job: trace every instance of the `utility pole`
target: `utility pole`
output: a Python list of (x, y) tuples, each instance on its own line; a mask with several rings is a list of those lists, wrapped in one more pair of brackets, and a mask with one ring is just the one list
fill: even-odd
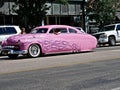
[(84, 31), (86, 31), (85, 24), (85, 0), (83, 0), (82, 3), (82, 19), (83, 23), (82, 24)]
[(8, 4), (9, 16), (11, 13), (11, 11), (10, 2), (11, 4), (10, 0), (9, 0)]

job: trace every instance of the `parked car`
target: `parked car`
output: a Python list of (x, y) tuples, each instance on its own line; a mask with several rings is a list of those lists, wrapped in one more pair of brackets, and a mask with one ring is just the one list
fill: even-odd
[(93, 37), (94, 35), (97, 39), (98, 41), (98, 44), (109, 44), (111, 46), (115, 46), (116, 44), (116, 43), (120, 42), (120, 23), (116, 23), (118, 24), (113, 24), (107, 25), (100, 29), (99, 32), (93, 34)]
[(80, 30), (81, 32), (85, 33), (85, 31), (80, 27), (74, 27)]
[(89, 34), (85, 33), (83, 33), (79, 30), (74, 27), (69, 26), (65, 25), (48, 25), (44, 26), (39, 26), (35, 28), (28, 34), (24, 34), (12, 36), (7, 39), (2, 45), (2, 53), (10, 58), (18, 58), (16, 57), (20, 54), (24, 55), (24, 54), (29, 56), (32, 57), (37, 57), (43, 54), (63, 53), (68, 52), (76, 52), (91, 51), (96, 48), (97, 44), (97, 41), (95, 37)]
[(8, 37), (22, 33), (21, 32), (21, 31), (19, 27), (20, 26), (12, 25), (1, 25), (0, 28), (0, 54), (1, 52), (1, 45), (2, 41), (6, 40)]

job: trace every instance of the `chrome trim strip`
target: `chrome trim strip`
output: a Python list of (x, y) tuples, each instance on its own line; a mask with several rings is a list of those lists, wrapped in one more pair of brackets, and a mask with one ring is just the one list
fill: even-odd
[(6, 55), (11, 54), (27, 54), (29, 52), (26, 50), (18, 50), (6, 49), (2, 49), (1, 53), (2, 51), (2, 54)]

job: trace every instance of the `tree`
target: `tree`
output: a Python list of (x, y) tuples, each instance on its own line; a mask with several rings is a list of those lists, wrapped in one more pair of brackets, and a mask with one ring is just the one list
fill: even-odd
[(117, 10), (120, 6), (118, 2), (120, 1), (120, 0), (90, 0), (87, 6), (87, 12), (90, 13), (91, 12), (92, 13), (92, 17), (90, 17), (90, 19), (94, 19), (98, 24), (100, 26), (106, 25), (107, 24), (114, 23), (116, 15), (115, 17), (115, 14)]
[(63, 4), (67, 3), (67, 0), (55, 0), (57, 1), (51, 0), (15, 0), (15, 5), (13, 7), (13, 11), (17, 13), (19, 16), (21, 21), (24, 22), (25, 20), (25, 26), (28, 25), (35, 25), (33, 26), (41, 25), (42, 20), (44, 19), (47, 12), (45, 11), (48, 10), (50, 7), (45, 4), (48, 2), (54, 2), (63, 3)]

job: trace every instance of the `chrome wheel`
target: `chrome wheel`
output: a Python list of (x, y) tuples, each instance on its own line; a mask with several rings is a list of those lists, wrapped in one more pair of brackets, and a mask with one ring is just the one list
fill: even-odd
[(109, 45), (111, 46), (115, 46), (116, 44), (115, 38), (113, 37), (109, 37)]
[(32, 46), (31, 44), (28, 50), (28, 55), (31, 57), (38, 57), (41, 53), (40, 47), (36, 44), (32, 44)]

